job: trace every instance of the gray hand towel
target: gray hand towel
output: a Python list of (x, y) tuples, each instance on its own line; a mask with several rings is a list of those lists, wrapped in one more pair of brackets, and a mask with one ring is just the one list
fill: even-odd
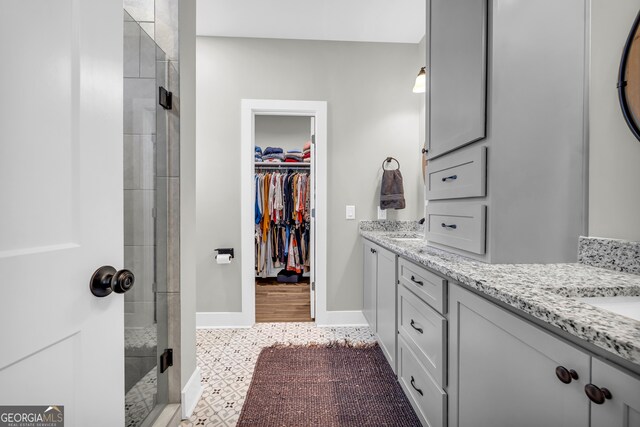
[(403, 180), (402, 175), (399, 169), (393, 170), (384, 170), (381, 186), (380, 203), (380, 209), (404, 209), (405, 207), (404, 191), (403, 186)]

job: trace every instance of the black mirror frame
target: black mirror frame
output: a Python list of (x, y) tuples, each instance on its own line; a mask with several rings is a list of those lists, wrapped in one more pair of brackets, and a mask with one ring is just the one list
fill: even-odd
[(640, 130), (633, 117), (628, 104), (625, 91), (627, 84), (625, 77), (626, 69), (628, 58), (634, 38), (640, 24), (640, 10), (637, 15), (625, 44), (620, 64), (617, 87), (620, 104), (624, 118), (631, 131), (638, 140), (640, 140)]

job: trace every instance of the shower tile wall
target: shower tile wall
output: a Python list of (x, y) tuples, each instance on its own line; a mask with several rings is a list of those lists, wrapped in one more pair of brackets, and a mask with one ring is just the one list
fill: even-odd
[(124, 8), (155, 41), (158, 45), (167, 55), (168, 59), (175, 61), (178, 60), (178, 0), (123, 0)]
[[(161, 383), (168, 381), (168, 396), (158, 396), (159, 401), (180, 402), (181, 382), (179, 369), (180, 363), (180, 253), (179, 249), (180, 237), (180, 217), (179, 213), (180, 195), (180, 152), (179, 148), (180, 116), (178, 25), (178, 0), (124, 0), (124, 8), (156, 42), (160, 49), (156, 52), (156, 75), (157, 85), (163, 86), (173, 93), (173, 109), (168, 111), (158, 109), (155, 123), (156, 133), (153, 143), (156, 156), (155, 173), (156, 179), (155, 260), (158, 267), (155, 272), (156, 294), (158, 311), (156, 315), (159, 320), (165, 318), (167, 322), (159, 321), (157, 326), (158, 348), (174, 348), (174, 367), (167, 371), (168, 375), (158, 377), (158, 391), (166, 390)], [(144, 56), (142, 54), (139, 66), (140, 78), (147, 77)], [(146, 217), (145, 205), (141, 200), (139, 213), (142, 218)], [(131, 176), (132, 181), (145, 182), (146, 176)], [(143, 228), (138, 234), (143, 239), (148, 229)], [(139, 225), (144, 227), (145, 219), (137, 219)], [(135, 69), (135, 63), (126, 65), (127, 69)], [(145, 150), (144, 146), (137, 146), (133, 149)], [(138, 197), (135, 193), (131, 197)]]
[[(153, 285), (155, 280), (154, 267), (155, 250), (154, 211), (156, 194), (155, 179), (156, 86), (155, 47), (153, 40), (134, 22), (125, 22), (124, 105), (124, 236), (126, 267), (136, 273), (136, 284), (131, 291), (125, 294), (125, 324), (129, 327), (147, 327), (153, 325), (155, 315)], [(153, 62), (149, 62), (149, 56), (153, 56)]]

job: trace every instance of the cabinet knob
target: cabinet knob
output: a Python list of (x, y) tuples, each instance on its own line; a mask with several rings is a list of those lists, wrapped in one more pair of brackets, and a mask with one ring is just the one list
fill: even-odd
[(568, 384), (572, 382), (572, 380), (577, 380), (579, 377), (576, 371), (572, 369), (570, 370), (566, 369), (564, 366), (558, 366), (555, 370), (556, 375), (560, 381), (566, 384)]
[(444, 228), (455, 229), (457, 229), (457, 225), (455, 224), (447, 224), (443, 223), (440, 225)]
[(442, 182), (453, 181), (457, 179), (458, 178), (457, 175), (451, 175), (453, 176), (443, 177), (441, 180)]
[(612, 395), (610, 391), (606, 388), (600, 388), (592, 384), (587, 384), (585, 387), (585, 392), (587, 396), (593, 403), (598, 404), (603, 404), (607, 399), (611, 399)]

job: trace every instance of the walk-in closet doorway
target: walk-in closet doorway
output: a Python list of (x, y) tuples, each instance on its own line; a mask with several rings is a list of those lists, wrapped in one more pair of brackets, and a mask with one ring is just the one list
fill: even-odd
[[(241, 201), (242, 245), (241, 249), (242, 277), (242, 324), (251, 325), (264, 318), (264, 312), (256, 312), (256, 292), (260, 292), (261, 311), (264, 311), (265, 295), (258, 289), (276, 289), (271, 294), (287, 295), (288, 302), (292, 297), (308, 303), (308, 320), (315, 319), (317, 324), (323, 324), (326, 317), (326, 183), (327, 105), (321, 101), (249, 100), (245, 98), (242, 102), (241, 127)], [(277, 221), (282, 227), (274, 226), (274, 222), (267, 220), (259, 221), (265, 212), (261, 212), (260, 195), (258, 182), (276, 173), (284, 184), (286, 176), (299, 189), (308, 182), (308, 206), (303, 209), (297, 222), (300, 226), (287, 226), (296, 223), (294, 210), (283, 208), (281, 213), (288, 221)], [(280, 135), (282, 144), (270, 143), (268, 130), (278, 123), (288, 123), (288, 127), (308, 126), (308, 137), (303, 139), (296, 145), (292, 142), (285, 141), (287, 132)], [(275, 283), (278, 272), (281, 276), (285, 272), (295, 275), (300, 283), (290, 286), (259, 286), (258, 281)], [(300, 305), (295, 309), (298, 313), (275, 312), (278, 296), (268, 302), (273, 315), (281, 316), (281, 321), (299, 321)], [(282, 255), (285, 245), (291, 255), (290, 243), (294, 245), (296, 257)], [(305, 139), (312, 142), (309, 150), (304, 149)], [(277, 151), (265, 153), (267, 147), (266, 143)], [(304, 207), (304, 199), (294, 199)], [(261, 135), (256, 138), (257, 130)], [(298, 196), (306, 192), (299, 191)], [(282, 239), (273, 238), (280, 235)]]

